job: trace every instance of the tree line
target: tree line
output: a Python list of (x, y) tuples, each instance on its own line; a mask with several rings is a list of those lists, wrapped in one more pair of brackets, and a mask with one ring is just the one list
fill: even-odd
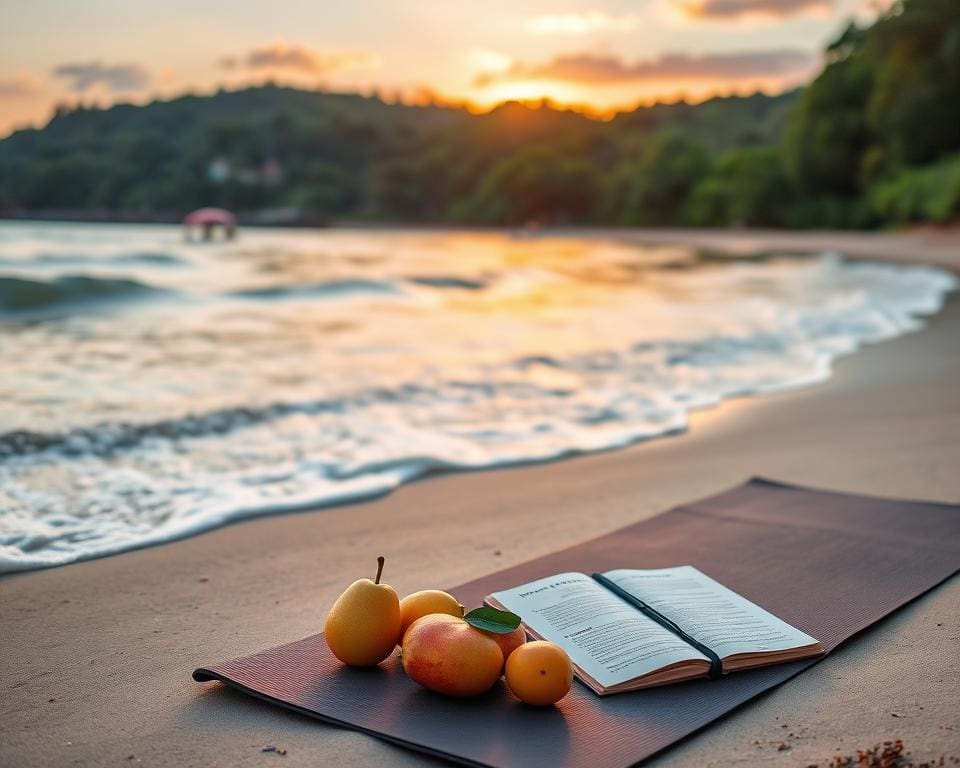
[(189, 95), (144, 106), (59, 108), (44, 129), (19, 131), (0, 142), (0, 212), (10, 215), (52, 210), (140, 216), (175, 215), (206, 204), (242, 211), (285, 208), (305, 217), (509, 225), (539, 223), (674, 226), (876, 227), (912, 221), (948, 221), (960, 217), (960, 20), (955, 0), (903, 0), (866, 29), (851, 23), (825, 53), (825, 68), (809, 86), (783, 95), (715, 98), (700, 104), (659, 104), (618, 115), (607, 123), (549, 106), (509, 103), (481, 116), (453, 107), (388, 104), (375, 97), (299, 90), (272, 85), (206, 96)]

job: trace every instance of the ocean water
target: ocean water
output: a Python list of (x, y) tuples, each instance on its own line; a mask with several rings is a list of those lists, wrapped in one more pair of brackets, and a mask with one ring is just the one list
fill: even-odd
[(921, 327), (921, 317), (937, 311), (956, 281), (938, 269), (845, 261), (839, 254), (732, 259), (681, 248), (647, 248), (605, 240), (486, 233), (379, 230), (245, 231), (231, 243), (188, 244), (176, 227), (2, 223), (0, 227), (0, 573), (61, 564), (184, 536), (242, 518), (381, 494), (431, 470), (492, 467), (607, 449), (685, 429), (689, 412), (734, 396), (807, 385), (826, 379), (835, 357)]

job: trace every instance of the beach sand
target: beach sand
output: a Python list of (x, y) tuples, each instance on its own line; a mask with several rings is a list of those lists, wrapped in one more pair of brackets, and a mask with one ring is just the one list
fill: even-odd
[[(617, 451), (532, 467), (432, 477), (372, 502), (245, 522), (168, 545), (61, 568), (0, 579), (0, 710), (0, 765), (174, 764), (184, 766), (437, 764), (428, 758), (261, 703), (213, 684), (199, 685), (190, 680), (192, 668), (320, 631), (327, 606), (351, 580), (372, 573), (378, 553), (387, 556), (385, 578), (400, 591), (449, 586), (647, 518), (680, 503), (724, 490), (755, 474), (835, 490), (960, 502), (960, 299), (954, 297), (923, 331), (876, 345), (839, 361), (829, 383), (788, 393), (736, 400), (695, 415), (689, 432)], [(833, 757), (900, 737), (918, 761), (960, 755), (960, 653), (960, 578), (954, 577), (805, 673), (658, 757), (651, 766), (828, 765)], [(910, 258), (959, 267), (960, 237), (926, 246), (921, 236), (867, 236), (858, 246), (892, 256), (908, 245)], [(815, 235), (777, 235), (771, 240), (750, 232), (751, 247), (796, 250), (822, 246)], [(287, 750), (285, 755), (261, 750), (270, 744)], [(884, 568), (883, 561), (863, 563), (863, 568)]]

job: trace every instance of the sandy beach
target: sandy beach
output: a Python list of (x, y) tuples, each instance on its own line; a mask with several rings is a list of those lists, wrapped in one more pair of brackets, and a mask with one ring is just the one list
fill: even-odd
[[(170, 544), (79, 564), (0, 579), (0, 674), (4, 695), (0, 725), (0, 762), (3, 766), (154, 764), (221, 766), (266, 765), (411, 765), (435, 762), (366, 736), (324, 725), (189, 677), (193, 668), (318, 632), (328, 606), (348, 582), (367, 574), (377, 554), (386, 555), (388, 581), (401, 593), (429, 587), (448, 587), (654, 515), (675, 505), (723, 490), (756, 475), (836, 490), (952, 502), (960, 500), (960, 299), (954, 295), (922, 331), (872, 346), (838, 361), (829, 383), (787, 393), (735, 400), (695, 415), (689, 432), (616, 451), (516, 469), (433, 476), (375, 501), (248, 521)], [(833, 758), (900, 737), (916, 761), (960, 758), (960, 725), (955, 710), (960, 691), (960, 580), (956, 576), (792, 681), (660, 756), (651, 765), (691, 766), (828, 765)], [(837, 249), (848, 254), (937, 264), (960, 272), (960, 233), (895, 234), (696, 233), (640, 232), (616, 235), (645, 242), (683, 242), (723, 251)], [(267, 744), (284, 748), (286, 755), (262, 751)]]

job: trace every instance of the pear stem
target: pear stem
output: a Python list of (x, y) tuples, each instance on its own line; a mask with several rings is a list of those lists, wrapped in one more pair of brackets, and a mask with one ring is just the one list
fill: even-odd
[(385, 558), (382, 556), (377, 557), (378, 567), (375, 579), (375, 584), (379, 584), (385, 562)]

